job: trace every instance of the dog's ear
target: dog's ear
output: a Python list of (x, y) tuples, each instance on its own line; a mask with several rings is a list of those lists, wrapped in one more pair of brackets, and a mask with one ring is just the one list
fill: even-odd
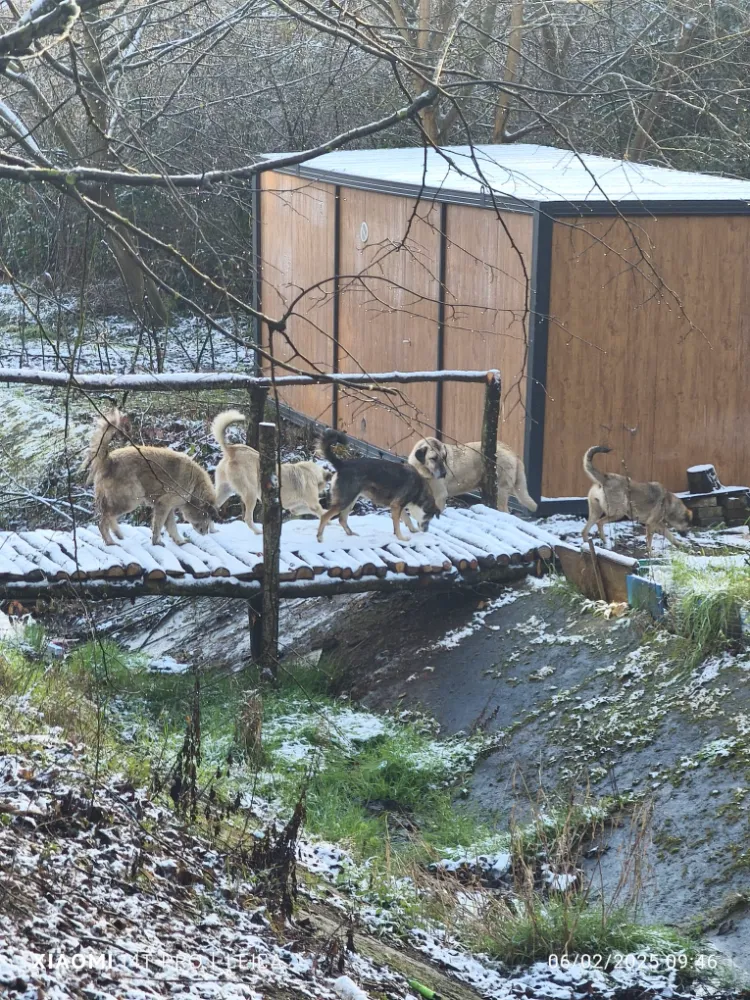
[(424, 446), (415, 451), (415, 458), (420, 464), (424, 464), (427, 448), (428, 447)]
[(206, 512), (212, 520), (217, 521), (219, 518), (219, 512), (216, 506), (212, 504), (208, 504), (206, 510)]

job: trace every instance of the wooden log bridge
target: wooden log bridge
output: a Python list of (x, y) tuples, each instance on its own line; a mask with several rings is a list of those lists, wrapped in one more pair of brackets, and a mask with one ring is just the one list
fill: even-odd
[[(178, 526), (185, 543), (179, 547), (164, 533), (162, 546), (151, 545), (151, 528), (120, 524), (125, 539), (106, 546), (96, 526), (79, 526), (75, 531), (43, 529), (0, 533), (0, 595), (20, 598), (78, 585), (86, 592), (125, 596), (155, 593), (245, 597), (259, 592), (263, 577), (263, 535), (252, 533), (243, 520), (216, 525), (216, 531), (202, 536), (186, 523)], [(290, 520), (282, 525), (279, 559), (279, 587), (285, 597), (361, 590), (381, 579), (387, 588), (415, 577), (467, 577), (479, 570), (529, 567), (538, 560), (550, 561), (556, 539), (538, 526), (478, 503), (468, 509), (448, 508), (440, 518), (432, 521), (429, 532), (413, 534), (407, 542), (398, 542), (393, 534), (390, 514), (368, 514), (349, 518), (356, 535), (349, 538), (336, 522), (331, 523), (321, 544), (316, 541), (317, 520)], [(364, 579), (362, 588), (352, 585)]]
[[(406, 543), (396, 541), (388, 512), (350, 517), (350, 526), (358, 533), (350, 538), (336, 522), (328, 526), (322, 544), (316, 541), (317, 520), (291, 520), (282, 525), (278, 561), (278, 597), (295, 598), (353, 592), (464, 586), (484, 580), (511, 580), (552, 559), (555, 539), (538, 526), (478, 503), (469, 509), (448, 508), (440, 518), (434, 519), (428, 532), (413, 534)], [(186, 542), (179, 547), (164, 533), (162, 546), (152, 546), (150, 528), (120, 524), (125, 539), (109, 546), (104, 543), (96, 526), (79, 526), (75, 531), (47, 530), (0, 532), (0, 597), (24, 600), (53, 595), (110, 598), (156, 594), (257, 599), (262, 594), (264, 571), (263, 535), (252, 533), (242, 520), (217, 525), (217, 531), (202, 536), (186, 523), (177, 528)]]

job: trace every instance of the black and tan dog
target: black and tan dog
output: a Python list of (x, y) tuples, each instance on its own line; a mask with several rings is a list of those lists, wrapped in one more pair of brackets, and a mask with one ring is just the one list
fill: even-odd
[(600, 538), (604, 538), (603, 527), (606, 522), (614, 522), (624, 519), (637, 521), (646, 527), (647, 550), (651, 551), (652, 538), (655, 533), (662, 533), (672, 544), (677, 544), (670, 528), (684, 533), (690, 526), (693, 512), (684, 505), (680, 499), (658, 482), (636, 482), (623, 475), (612, 473), (602, 473), (594, 467), (592, 459), (598, 453), (609, 453), (612, 449), (602, 446), (595, 446), (588, 449), (583, 460), (584, 471), (594, 484), (588, 492), (589, 517), (582, 533), (584, 542), (588, 540), (590, 529), (596, 522)]
[(346, 443), (346, 434), (333, 430), (326, 430), (319, 439), (319, 454), (330, 462), (337, 471), (331, 485), (331, 504), (320, 520), (316, 540), (322, 541), (323, 531), (330, 520), (337, 515), (344, 530), (350, 536), (356, 534), (348, 527), (348, 516), (357, 499), (362, 495), (368, 496), (377, 506), (390, 507), (395, 535), (400, 541), (407, 541), (400, 531), (400, 519), (407, 506), (420, 509), (419, 528), (426, 531), (432, 518), (440, 514), (428, 483), (411, 466), (381, 459), (361, 458), (343, 460), (334, 454), (333, 445)]

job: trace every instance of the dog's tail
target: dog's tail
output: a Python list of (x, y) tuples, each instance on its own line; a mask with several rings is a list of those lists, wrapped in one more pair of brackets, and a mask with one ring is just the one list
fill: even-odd
[(94, 479), (106, 466), (109, 460), (109, 444), (119, 431), (127, 427), (127, 417), (118, 410), (115, 409), (109, 413), (98, 418), (93, 429), (88, 448), (81, 465), (79, 471), (88, 470), (87, 484), (92, 483)]
[(517, 464), (514, 490), (516, 498), (527, 508), (533, 512), (537, 511), (537, 504), (533, 499), (528, 492), (525, 470), (523, 462), (520, 459)]
[(332, 449), (333, 444), (344, 444), (348, 441), (345, 434), (333, 429), (328, 429), (319, 436), (318, 441), (317, 452), (319, 456), (326, 459), (338, 471), (343, 464), (341, 459), (336, 456)]
[(584, 456), (583, 463), (583, 467), (586, 474), (593, 482), (602, 484), (604, 481), (604, 475), (593, 466), (593, 456), (599, 453), (609, 453), (611, 449), (605, 446), (595, 446), (588, 449)]
[(227, 442), (225, 437), (227, 428), (232, 424), (246, 421), (246, 417), (239, 411), (234, 409), (230, 409), (219, 413), (214, 419), (211, 425), (211, 432), (216, 439), (223, 453), (226, 453)]

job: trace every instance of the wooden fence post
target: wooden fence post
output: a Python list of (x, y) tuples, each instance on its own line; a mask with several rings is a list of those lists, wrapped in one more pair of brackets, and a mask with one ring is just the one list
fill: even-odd
[(251, 646), (251, 659), (254, 664), (260, 664), (262, 648), (262, 612), (263, 592), (262, 589), (259, 593), (250, 598), (248, 602), (248, 621), (250, 630)]
[(250, 408), (247, 422), (246, 443), (249, 447), (259, 450), (259, 429), (260, 425), (264, 419), (266, 402), (268, 394), (268, 388), (263, 386), (252, 386), (249, 391), (250, 399)]
[(260, 473), (263, 514), (263, 564), (260, 667), (271, 671), (276, 677), (278, 666), (279, 596), (279, 566), (282, 512), (281, 507), (278, 459), (277, 428), (274, 423), (260, 422), (259, 427)]
[(481, 484), (482, 501), (489, 507), (497, 509), (497, 465), (496, 458), (498, 427), (500, 411), (501, 391), (501, 380), (500, 373), (496, 371), (487, 372), (487, 379), (485, 389), (485, 398), (481, 440), (481, 448), (483, 460), (483, 476)]

